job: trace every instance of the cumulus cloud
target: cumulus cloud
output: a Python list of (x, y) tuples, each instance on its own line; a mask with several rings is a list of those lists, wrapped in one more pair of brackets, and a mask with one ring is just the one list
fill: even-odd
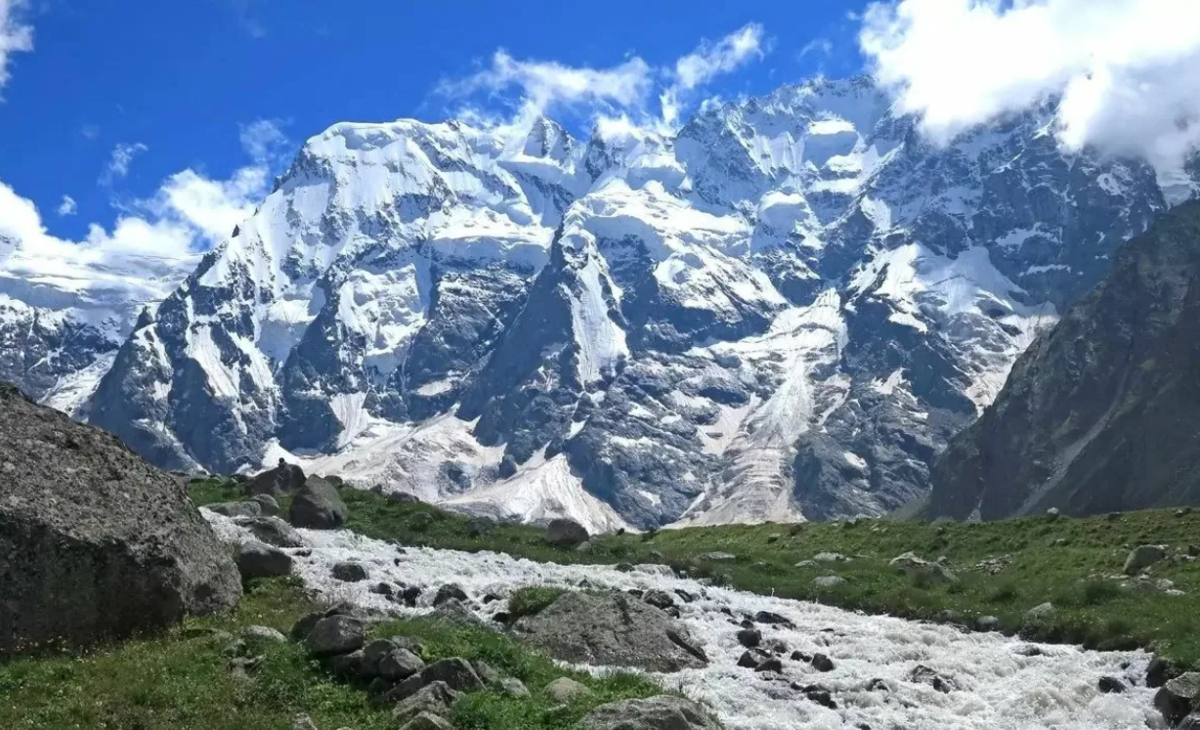
[[(12, 54), (31, 51), (33, 47), (33, 28), (23, 21), (23, 15), (28, 10), (26, 0), (0, 0), (0, 93), (10, 78), (11, 73), (9, 68)], [(0, 94), (0, 102), (4, 99)]]
[(241, 125), (239, 138), (244, 151), (248, 154), (253, 161), (261, 165), (265, 164), (278, 163), (290, 149), (290, 142), (282, 130), (286, 123), (278, 119), (260, 119), (248, 124)]
[(57, 214), (61, 217), (74, 216), (77, 212), (77, 202), (69, 195), (64, 194), (60, 203), (56, 210)]
[(874, 3), (863, 16), (859, 43), (879, 81), (893, 89), (902, 108), (921, 115), (923, 129), (936, 141), (947, 141), (969, 127), (1054, 97), (1059, 100), (1055, 132), (1063, 145), (1074, 150), (1089, 145), (1113, 154), (1142, 156), (1162, 171), (1177, 168), (1185, 156), (1200, 147), (1200, 2), (1192, 0), (902, 0), (892, 3)]
[(125, 178), (128, 174), (132, 163), (136, 156), (148, 151), (148, 146), (142, 143), (120, 143), (116, 144), (111, 154), (109, 163), (99, 180), (100, 185), (108, 186), (118, 180)]
[[(438, 93), (449, 98), (463, 99), (483, 92), (494, 100), (510, 101), (505, 95), (515, 90), (520, 94), (513, 105), (516, 109), (514, 125), (520, 127), (539, 115), (553, 112), (554, 108), (582, 109), (597, 119), (632, 119), (642, 123), (654, 123), (647, 106), (655, 91), (663, 107), (661, 121), (673, 122), (692, 91), (698, 90), (717, 76), (728, 73), (766, 54), (766, 43), (762, 25), (751, 23), (715, 42), (704, 41), (693, 51), (666, 67), (654, 68), (639, 56), (633, 56), (619, 64), (605, 68), (573, 67), (550, 61), (516, 59), (504, 50), (497, 50), (487, 66), (467, 78), (443, 81), (437, 88)], [(507, 122), (486, 111), (469, 106), (457, 113), (459, 117), (494, 126)]]
[(751, 61), (762, 58), (766, 53), (764, 30), (759, 23), (750, 23), (716, 42), (702, 41), (694, 51), (676, 61), (672, 75), (672, 82), (660, 96), (663, 121), (672, 125), (677, 119), (689, 93), (703, 86), (719, 76), (733, 71)]

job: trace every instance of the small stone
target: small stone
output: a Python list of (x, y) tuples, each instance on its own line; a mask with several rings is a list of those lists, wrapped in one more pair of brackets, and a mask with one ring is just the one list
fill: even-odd
[(1141, 545), (1130, 552), (1124, 566), (1125, 575), (1134, 575), (1164, 559), (1167, 553), (1165, 547), (1160, 545)]
[(666, 610), (675, 606), (675, 601), (670, 595), (663, 591), (659, 590), (648, 590), (642, 596), (642, 600), (650, 605), (654, 606), (659, 609)]
[(1000, 630), (1001, 624), (1001, 620), (995, 616), (988, 615), (980, 617), (976, 620), (976, 628), (980, 631), (996, 631)]
[(820, 653), (816, 653), (810, 661), (810, 665), (819, 672), (828, 672), (834, 670), (835, 666), (832, 660), (827, 655)]
[(835, 588), (849, 583), (845, 578), (835, 575), (819, 576), (813, 580), (813, 585), (818, 588), (828, 589), (829, 588)]
[(287, 639), (282, 633), (272, 628), (263, 626), (249, 626), (242, 631), (242, 637), (248, 641), (254, 642), (255, 641), (262, 643), (279, 644), (286, 643)]
[(1123, 693), (1126, 688), (1123, 682), (1119, 679), (1109, 676), (1099, 678), (1098, 685), (1099, 692), (1107, 694), (1112, 693)]
[(335, 579), (345, 582), (358, 582), (368, 579), (368, 574), (366, 568), (360, 563), (347, 561), (336, 563), (330, 572)]
[[(393, 717), (403, 725), (424, 713), (441, 717), (449, 714), (461, 695), (443, 682), (433, 682), (422, 687), (403, 686), (407, 683), (419, 684), (419, 678), (411, 678), (397, 688), (400, 692), (394, 690), (384, 697), (385, 701), (390, 700), (398, 694), (403, 694), (403, 698), (397, 697), (398, 701), (393, 710)], [(404, 693), (411, 689), (411, 693)]]
[(780, 673), (784, 670), (780, 659), (776, 657), (772, 657), (767, 659), (766, 659), (755, 667), (754, 671), (759, 673), (766, 672), (771, 672)]
[(749, 628), (745, 628), (737, 631), (737, 640), (743, 647), (752, 648), (758, 647), (761, 642), (762, 637), (761, 632), (757, 629)]
[(518, 679), (514, 678), (506, 678), (501, 680), (500, 687), (502, 692), (510, 697), (519, 698), (525, 698), (531, 695), (525, 684)]
[(468, 597), (464, 590), (457, 584), (448, 584), (441, 587), (436, 594), (432, 604), (436, 607), (452, 599), (462, 602), (469, 601)]
[(369, 589), (371, 593), (386, 596), (392, 596), (394, 593), (394, 589), (390, 584), (383, 582), (374, 585)]
[(760, 664), (760, 658), (755, 653), (750, 650), (746, 650), (739, 658), (737, 662), (737, 666), (744, 668), (754, 669)]
[(453, 725), (447, 720), (438, 715), (428, 712), (421, 712), (408, 722), (401, 726), (400, 730), (453, 730)]
[(1048, 520), (1052, 522), (1058, 520), (1062, 514), (1058, 508), (1049, 508), (1046, 512), (1046, 516)]
[(1044, 621), (1052, 618), (1058, 613), (1056, 608), (1051, 602), (1045, 602), (1030, 609), (1026, 613), (1026, 617), (1033, 621)]

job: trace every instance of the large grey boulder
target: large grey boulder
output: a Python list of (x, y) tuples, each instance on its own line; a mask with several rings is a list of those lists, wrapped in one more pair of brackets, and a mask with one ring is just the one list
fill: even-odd
[(548, 542), (558, 547), (573, 548), (587, 541), (590, 536), (586, 529), (578, 523), (568, 519), (560, 518), (551, 521), (547, 527), (546, 536)]
[(1128, 575), (1134, 575), (1165, 558), (1167, 554), (1166, 549), (1160, 545), (1152, 545), (1146, 544), (1133, 549), (1128, 556), (1124, 566), (1124, 572)]
[(562, 661), (605, 666), (623, 666), (661, 672), (671, 672), (708, 665), (707, 657), (683, 624), (662, 611), (625, 594), (569, 592), (537, 614), (520, 619), (514, 626), (515, 632), (529, 644)]
[(1154, 697), (1154, 706), (1158, 709), (1169, 726), (1179, 725), (1193, 710), (1200, 710), (1200, 672), (1188, 672), (1166, 682), (1157, 692)]
[(214, 503), (205, 505), (205, 508), (215, 513), (232, 518), (247, 517), (256, 517), (262, 514), (262, 506), (259, 502), (253, 501), (234, 502)]
[(348, 509), (335, 487), (327, 481), (319, 477), (310, 477), (294, 498), (289, 511), (289, 521), (297, 527), (317, 529), (335, 529), (343, 526), (348, 516)]
[(251, 541), (238, 546), (235, 556), (236, 565), (243, 580), (250, 580), (264, 578), (282, 577), (290, 574), (293, 566), (293, 559), (289, 555), (274, 547), (257, 541)]
[(582, 730), (722, 730), (724, 726), (697, 704), (684, 698), (669, 696), (658, 696), (644, 699), (616, 702), (597, 707), (584, 717), (581, 723)]
[(188, 614), (201, 615), (221, 612), (233, 606), (242, 593), (238, 573), (230, 556), (176, 479), (141, 460), (111, 435), (95, 427), (75, 423), (62, 413), (36, 405), (10, 386), (0, 384), (0, 628), (0, 657), (47, 645), (79, 646), (172, 625)]
[(303, 540), (298, 532), (294, 528), (278, 517), (247, 517), (235, 518), (234, 522), (238, 525), (247, 529), (260, 541), (269, 545), (282, 548), (297, 548), (305, 546)]
[(298, 465), (288, 464), (281, 458), (278, 465), (274, 468), (261, 473), (252, 478), (246, 485), (247, 494), (254, 495), (266, 494), (274, 496), (298, 493), (306, 484), (306, 477), (302, 469)]
[(302, 642), (313, 657), (326, 657), (353, 652), (364, 646), (364, 622), (359, 618), (343, 615), (334, 615), (317, 621)]

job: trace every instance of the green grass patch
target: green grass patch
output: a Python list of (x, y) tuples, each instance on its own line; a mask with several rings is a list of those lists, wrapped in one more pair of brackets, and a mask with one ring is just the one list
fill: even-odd
[(508, 612), (513, 619), (538, 614), (567, 592), (565, 588), (550, 586), (528, 586), (519, 589), (510, 596), (508, 604)]
[[(195, 619), (160, 637), (126, 642), (79, 655), (16, 659), (0, 664), (0, 726), (6, 730), (91, 730), (105, 728), (117, 730), (289, 730), (295, 714), (309, 714), (319, 728), (351, 727), (357, 730), (396, 730), (389, 710), (371, 708), (362, 690), (337, 681), (293, 643), (264, 646), (262, 667), (243, 678), (232, 674), (223, 650), (237, 631), (251, 625), (267, 625), (286, 633), (296, 619), (318, 608), (294, 580), (254, 582), (233, 614), (223, 618)], [(590, 709), (605, 702), (659, 695), (664, 690), (643, 677), (627, 674), (598, 678), (557, 668), (551, 660), (528, 651), (508, 637), (482, 629), (418, 619), (373, 624), (373, 636), (409, 635), (421, 642), (426, 661), (454, 656), (486, 661), (505, 675), (523, 680), (533, 695), (517, 699), (492, 690), (470, 694), (456, 707), (455, 728), (499, 730), (569, 730)], [(543, 690), (546, 684), (564, 675), (588, 685), (593, 695), (559, 710)]]

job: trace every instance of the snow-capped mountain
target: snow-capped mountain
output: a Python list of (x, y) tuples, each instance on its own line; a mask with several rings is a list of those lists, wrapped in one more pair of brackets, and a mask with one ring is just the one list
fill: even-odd
[(888, 511), (925, 492), (932, 458), (997, 392), (1014, 360), (1040, 329), (1106, 273), (1111, 252), (1167, 205), (1152, 169), (1140, 163), (1064, 152), (1053, 138), (1049, 106), (975, 130), (946, 147), (932, 146), (866, 77), (783, 87), (768, 96), (706, 109), (673, 134), (605, 121), (584, 141), (544, 118), (522, 133), (447, 123), (339, 124), (308, 141), (258, 210), (153, 311), (144, 313), (87, 405), (88, 416), (161, 465), (233, 470), (289, 457), (310, 468), (476, 510), (536, 518), (566, 513), (594, 528), (808, 518)]
[(197, 264), (198, 257), (171, 258), (129, 251), (103, 257), (85, 244), (75, 245), (47, 238), (34, 241), (8, 230), (7, 221), (0, 220), (0, 381), (14, 383), (34, 399), (69, 413), (76, 413), (89, 398), (131, 330), (142, 307), (157, 305)]

